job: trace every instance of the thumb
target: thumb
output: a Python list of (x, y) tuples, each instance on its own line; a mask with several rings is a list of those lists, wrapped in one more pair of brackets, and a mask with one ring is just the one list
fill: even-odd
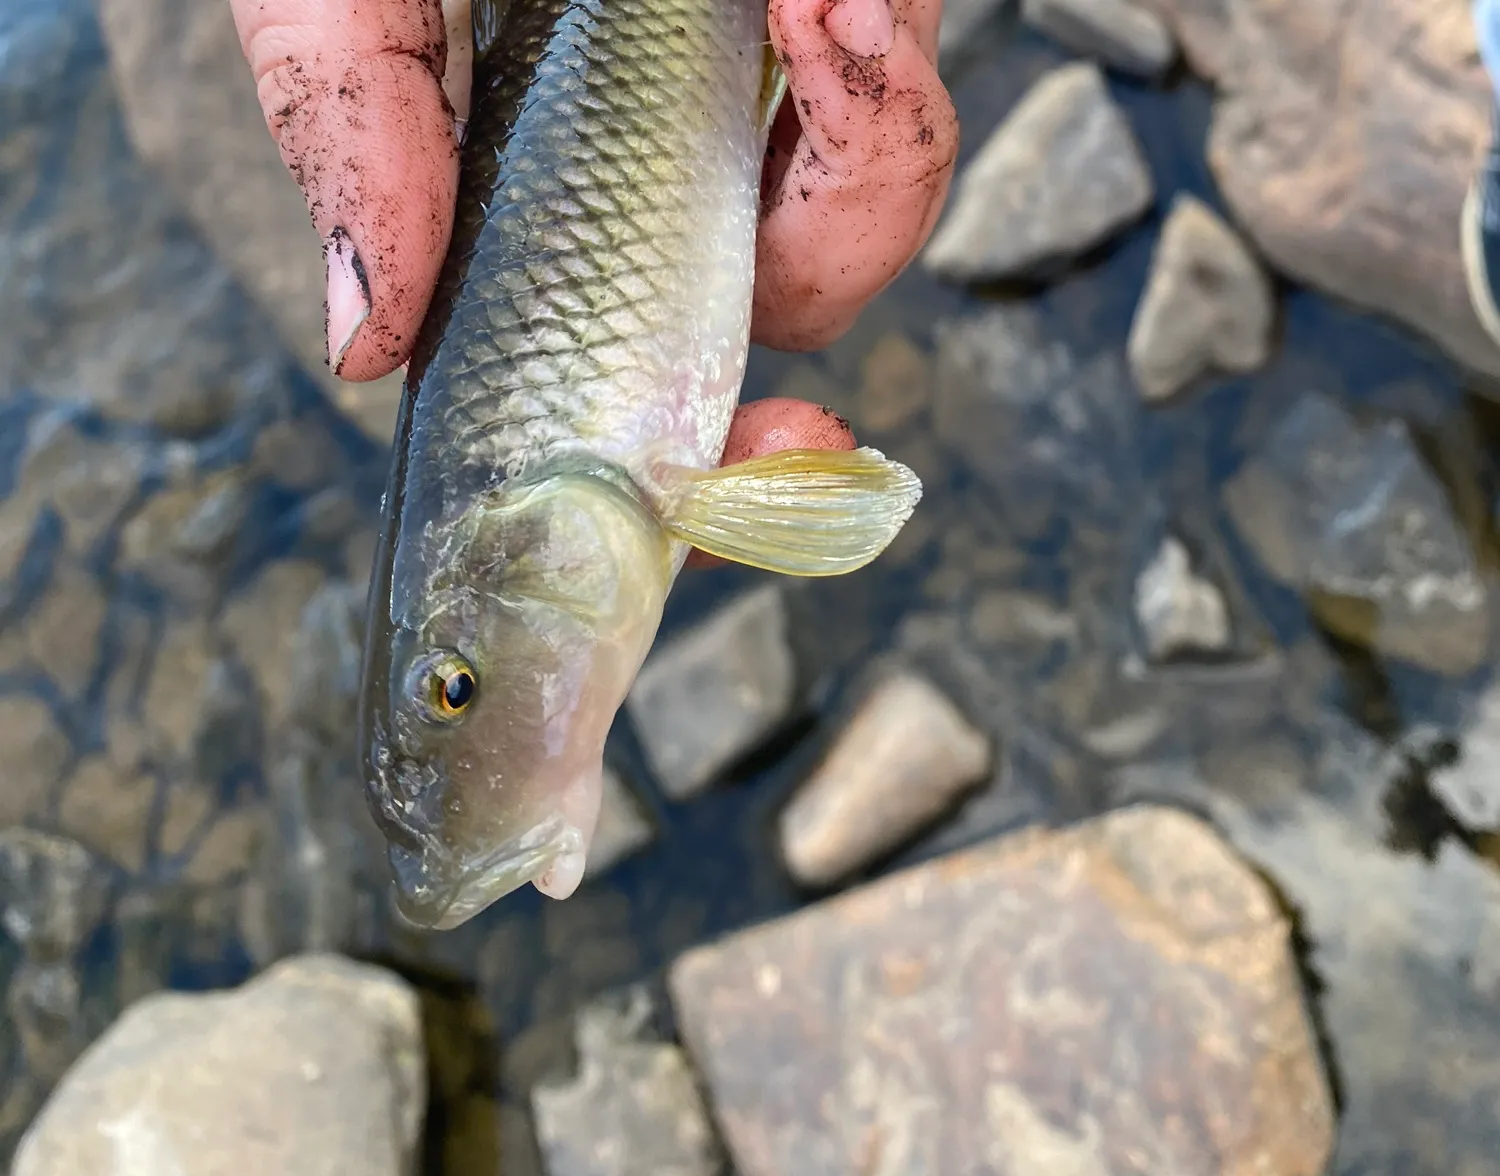
[(285, 164), (301, 188), (324, 244), (329, 274), (326, 321), (332, 370), (347, 380), (366, 381), (388, 374), (406, 359), (432, 293), (452, 229), (458, 170), (458, 147), (452, 109), (442, 87), (448, 48), (441, 0), (231, 0), (242, 47), (256, 79), (260, 102)]

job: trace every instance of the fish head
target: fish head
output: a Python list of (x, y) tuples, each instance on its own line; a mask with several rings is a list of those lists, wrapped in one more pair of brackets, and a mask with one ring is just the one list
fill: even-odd
[(439, 542), (431, 542), (426, 592), (399, 610), (400, 624), (377, 608), (364, 684), (361, 734), (371, 808), (388, 842), (398, 906), (406, 920), (431, 930), (456, 927), (527, 881), (553, 898), (567, 898), (581, 881), (602, 795), (603, 744), (654, 637), (673, 572), (670, 543), (654, 515), (612, 480), (591, 474), (571, 474), (498, 492), (473, 504)]

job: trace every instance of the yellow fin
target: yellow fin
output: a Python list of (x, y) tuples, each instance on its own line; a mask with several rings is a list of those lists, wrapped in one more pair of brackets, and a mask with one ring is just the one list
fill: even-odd
[(760, 101), (758, 128), (759, 134), (768, 135), (788, 87), (787, 80), (775, 56), (773, 47), (768, 41), (763, 48), (763, 74)]
[(850, 451), (789, 449), (707, 472), (675, 467), (665, 480), (659, 514), (668, 533), (710, 554), (754, 567), (789, 575), (816, 577), (844, 574), (870, 563), (892, 541), (919, 502), (923, 487), (913, 471), (868, 447)]

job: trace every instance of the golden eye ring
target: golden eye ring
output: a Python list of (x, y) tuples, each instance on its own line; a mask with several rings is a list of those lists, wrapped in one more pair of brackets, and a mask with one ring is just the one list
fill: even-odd
[(478, 684), (476, 673), (466, 660), (455, 654), (442, 654), (433, 659), (428, 670), (426, 687), (428, 708), (435, 717), (444, 720), (456, 720), (468, 709), (477, 693)]

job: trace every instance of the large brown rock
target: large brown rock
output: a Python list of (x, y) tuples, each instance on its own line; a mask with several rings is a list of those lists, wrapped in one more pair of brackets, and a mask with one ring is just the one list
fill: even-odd
[(1485, 336), (1467, 297), (1459, 250), (1459, 215), (1466, 187), (1488, 133), (1489, 87), (1479, 63), (1467, 0), (1150, 0), (1172, 25), (1191, 68), (1217, 84), (1219, 94), (1208, 139), (1209, 164), (1236, 219), (1278, 270), (1360, 307), (1389, 315), (1435, 341), (1461, 363), (1500, 376), (1500, 349)]
[(1174, 810), (1142, 805), (1066, 831), (1030, 831), (920, 866), (680, 957), (669, 978), (684, 1041), (705, 1075), (736, 1168), (744, 1176), (820, 1176), (853, 1172), (928, 1173), (996, 1171), (1012, 1176), (1169, 1172), (1314, 1176), (1322, 1171), (1333, 1141), (1333, 1112), (1290, 951), (1288, 923), (1264, 885), (1203, 822)]

